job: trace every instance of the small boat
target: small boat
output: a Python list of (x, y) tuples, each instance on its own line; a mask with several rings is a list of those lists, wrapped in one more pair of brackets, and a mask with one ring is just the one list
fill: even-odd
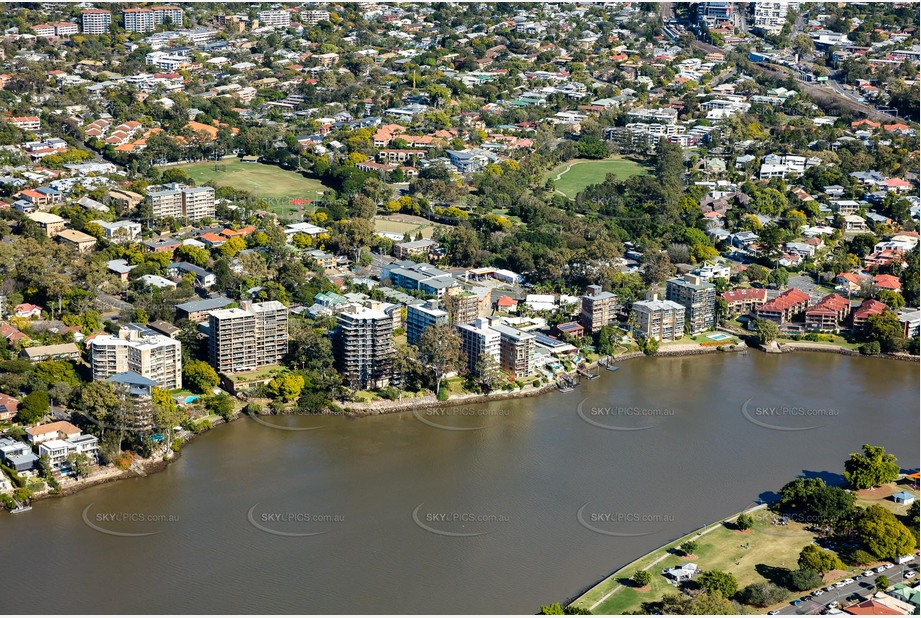
[(619, 368), (620, 367), (612, 364), (608, 364), (607, 363), (606, 368), (608, 371), (617, 371)]

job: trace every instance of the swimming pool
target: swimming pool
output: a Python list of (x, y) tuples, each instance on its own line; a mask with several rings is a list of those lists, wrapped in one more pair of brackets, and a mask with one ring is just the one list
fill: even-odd
[(731, 338), (730, 336), (723, 333), (716, 333), (708, 335), (708, 338), (714, 341), (720, 341)]

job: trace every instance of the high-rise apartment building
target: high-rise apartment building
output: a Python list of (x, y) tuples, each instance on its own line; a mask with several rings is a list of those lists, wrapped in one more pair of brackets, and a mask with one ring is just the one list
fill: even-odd
[(181, 374), (181, 343), (177, 340), (159, 334), (147, 328), (135, 325), (120, 329), (118, 335), (101, 335), (93, 338), (88, 344), (93, 378), (95, 380), (102, 380), (121, 373), (130, 371), (156, 382), (162, 388), (171, 389), (182, 388)]
[(125, 29), (130, 32), (151, 32), (155, 30), (157, 25), (166, 24), (177, 27), (183, 27), (183, 11), (181, 7), (173, 5), (166, 5), (147, 8), (129, 8), (123, 10), (123, 24)]
[(151, 208), (152, 216), (156, 218), (170, 217), (187, 219), (191, 221), (195, 221), (215, 215), (215, 189), (207, 186), (197, 187), (189, 187), (180, 183), (169, 183), (149, 187), (146, 199)]
[(500, 337), (500, 355), (499, 360), (501, 368), (513, 379), (525, 378), (535, 373), (536, 368), (535, 363), (535, 354), (536, 336), (504, 324), (493, 322), (490, 328), (499, 333)]
[(100, 9), (89, 9), (82, 11), (82, 26), (84, 34), (107, 34), (111, 28), (111, 11)]
[(633, 302), (633, 311), (637, 319), (633, 335), (660, 341), (674, 341), (684, 337), (685, 307), (673, 301), (653, 299)]
[(304, 10), (299, 13), (301, 22), (306, 25), (310, 26), (314, 26), (322, 21), (329, 21), (330, 15), (328, 11), (322, 10)]
[(288, 307), (277, 301), (269, 301), (258, 303), (244, 301), (239, 308), (213, 310), (208, 314), (209, 324), (209, 360), (216, 370), (223, 373), (231, 373), (250, 370), (263, 366), (280, 362), (288, 350)]
[(446, 290), (444, 298), (447, 311), (452, 324), (468, 324), (479, 318), (480, 299), (478, 295), (472, 292), (466, 291), (457, 286)]
[(359, 311), (339, 313), (333, 339), (333, 349), (337, 367), (343, 375), (345, 384), (354, 389), (369, 389), (386, 387), (391, 383), (394, 353), (393, 330), (393, 317), (380, 310), (369, 308), (364, 308)]
[(603, 292), (600, 285), (589, 285), (581, 300), (581, 306), (580, 321), (587, 335), (599, 332), (603, 327), (616, 322), (617, 300), (615, 295), (610, 292)]
[(500, 359), (500, 341), (501, 337), (499, 332), (490, 328), (487, 320), (483, 318), (477, 318), (472, 324), (455, 324), (461, 339), (462, 349), (467, 359), (467, 369), (472, 374), (476, 374), (476, 366), (482, 355), (492, 356), (498, 363)]
[(685, 321), (692, 335), (706, 331), (714, 326), (715, 304), (715, 288), (713, 284), (702, 282), (699, 276), (688, 274), (681, 278), (669, 279), (666, 284), (666, 300), (673, 301), (685, 307)]
[(752, 28), (760, 31), (765, 34), (776, 35), (780, 33), (785, 25), (790, 5), (788, 1), (782, 1), (780, 2), (755, 2), (754, 5)]
[(287, 28), (290, 26), (291, 18), (290, 12), (285, 10), (264, 10), (266, 11), (261, 11), (256, 15), (261, 26), (266, 26), (276, 28)]
[(407, 312), (406, 325), (407, 343), (414, 346), (418, 341), (425, 329), (440, 324), (447, 324), (449, 320), (449, 316), (447, 312), (438, 308), (437, 300), (430, 300), (424, 303), (407, 306)]

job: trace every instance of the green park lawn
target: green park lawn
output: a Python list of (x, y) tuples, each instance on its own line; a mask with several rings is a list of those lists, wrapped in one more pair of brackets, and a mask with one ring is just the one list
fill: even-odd
[(554, 180), (556, 190), (570, 198), (574, 198), (577, 194), (590, 185), (600, 183), (604, 181), (608, 173), (613, 173), (619, 179), (625, 179), (634, 176), (648, 173), (646, 166), (635, 160), (617, 156), (601, 160), (586, 160), (578, 159), (564, 163), (552, 169), (545, 178)]
[(314, 200), (327, 188), (318, 180), (307, 178), (296, 172), (284, 170), (276, 166), (260, 163), (245, 163), (237, 159), (226, 159), (216, 162), (210, 161), (179, 166), (198, 184), (206, 183), (248, 191), (256, 197), (268, 201), (271, 211), (281, 216), (289, 216), (298, 211), (299, 207), (290, 203), (293, 199)]
[[(677, 566), (689, 561), (695, 562), (701, 570), (719, 570), (731, 573), (737, 578), (740, 589), (749, 584), (766, 581), (765, 575), (772, 575), (781, 570), (797, 568), (797, 559), (802, 548), (813, 541), (814, 536), (800, 524), (792, 522), (785, 526), (773, 525), (771, 513), (764, 508), (752, 513), (756, 523), (751, 530), (743, 532), (719, 522), (713, 530), (697, 539), (698, 547), (693, 557), (689, 559), (668, 551), (702, 531), (696, 531), (639, 559), (610, 576), (577, 599), (572, 605), (589, 608), (618, 586), (622, 586), (591, 611), (596, 614), (621, 614), (633, 610), (639, 610), (642, 602), (658, 601), (665, 594), (674, 593), (675, 589), (662, 574), (662, 569)], [(647, 570), (652, 576), (652, 583), (644, 589), (632, 588), (630, 578), (637, 569)], [(790, 599), (798, 596), (791, 592)], [(734, 516), (725, 521), (735, 521)], [(655, 565), (649, 565), (662, 557)]]

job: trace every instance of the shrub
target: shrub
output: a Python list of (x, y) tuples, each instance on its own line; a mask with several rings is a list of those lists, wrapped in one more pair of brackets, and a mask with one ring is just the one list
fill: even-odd
[(738, 599), (743, 603), (759, 607), (767, 607), (783, 601), (788, 593), (780, 587), (768, 582), (762, 582), (748, 585), (739, 592)]
[(395, 387), (391, 386), (384, 387), (380, 391), (381, 396), (387, 400), (394, 401), (398, 399), (400, 395), (400, 390)]
[(448, 399), (449, 397), (449, 392), (447, 388), (443, 386), (442, 386), (438, 393), (437, 398), (438, 401), (444, 401)]
[(859, 348), (859, 352), (864, 355), (878, 355), (881, 351), (881, 347), (879, 342), (875, 341), (871, 341), (863, 344)]
[(116, 466), (119, 470), (126, 470), (130, 468), (133, 463), (135, 458), (133, 454), (129, 452), (123, 452), (116, 457), (114, 462)]
[(872, 554), (862, 549), (858, 549), (853, 553), (852, 558), (852, 562), (856, 565), (866, 565), (875, 562), (877, 558)]
[(181, 439), (177, 438), (175, 438), (172, 442), (172, 443), (170, 447), (173, 452), (178, 452), (181, 450), (183, 443)]
[(805, 591), (814, 589), (823, 585), (823, 581), (820, 575), (815, 571), (808, 569), (798, 569), (790, 572), (788, 579), (787, 587), (794, 591)]
[(542, 385), (542, 381), (539, 379), (535, 379), (532, 384), (533, 387), (538, 388)]

